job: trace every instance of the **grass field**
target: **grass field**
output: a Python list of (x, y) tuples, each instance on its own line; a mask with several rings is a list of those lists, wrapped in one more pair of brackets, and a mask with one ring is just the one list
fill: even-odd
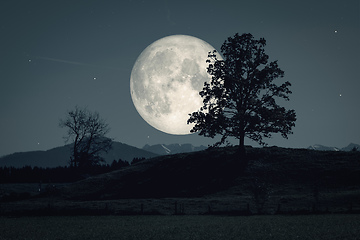
[(22, 217), (16, 218), (0, 217), (0, 239), (105, 239), (200, 239), (227, 239), (317, 239), (360, 239), (360, 215), (318, 215), (296, 216), (234, 216), (193, 216), (106, 216), (32, 217)]

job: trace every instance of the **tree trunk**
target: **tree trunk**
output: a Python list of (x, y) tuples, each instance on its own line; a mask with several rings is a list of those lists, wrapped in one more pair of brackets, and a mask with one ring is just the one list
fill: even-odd
[(246, 151), (245, 150), (244, 142), (245, 134), (241, 133), (243, 134), (240, 134), (239, 143), (239, 150), (238, 148), (239, 153), (239, 157), (245, 156)]
[(248, 161), (246, 154), (246, 151), (244, 143), (245, 134), (243, 132), (240, 136), (239, 140), (238, 153), (238, 157), (240, 165), (240, 168), (245, 169), (247, 165)]
[(78, 161), (77, 156), (78, 158), (77, 153), (77, 147), (78, 139), (79, 137), (77, 133), (74, 143), (73, 150), (73, 166), (76, 167), (77, 167), (78, 164), (77, 161), (78, 163), (77, 159)]

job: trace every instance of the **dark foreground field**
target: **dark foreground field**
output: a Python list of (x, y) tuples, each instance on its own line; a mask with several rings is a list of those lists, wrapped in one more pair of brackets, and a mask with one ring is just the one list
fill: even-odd
[[(197, 152), (157, 157), (145, 160), (113, 172), (92, 176), (77, 182), (66, 184), (48, 184), (40, 193), (38, 184), (0, 184), (0, 215), (7, 216), (114, 215), (174, 215), (178, 214), (193, 215), (254, 215), (261, 214), (277, 215), (334, 214), (360, 213), (360, 152), (326, 152), (303, 149), (288, 149), (275, 147), (265, 148), (247, 148), (247, 157), (239, 159), (236, 146), (235, 147), (215, 148)], [(248, 162), (247, 166), (242, 164)]]
[(80, 216), (26, 217), (14, 218), (0, 217), (0, 239), (113, 239), (202, 239), (214, 239), (218, 240), (225, 239), (287, 239), (360, 239), (360, 215), (333, 215), (287, 216), (238, 216), (234, 217), (226, 216)]

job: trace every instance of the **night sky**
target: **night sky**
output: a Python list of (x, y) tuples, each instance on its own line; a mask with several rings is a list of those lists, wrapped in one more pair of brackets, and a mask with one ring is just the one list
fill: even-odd
[[(285, 106), (296, 110), (298, 119), (293, 133), (287, 141), (278, 136), (268, 141), (269, 145), (304, 148), (317, 143), (329, 146), (344, 147), (351, 142), (360, 143), (360, 19), (359, 0), (289, 1), (211, 1), (89, 1), (30, 1), (2, 0), (0, 4), (0, 103), (0, 156), (20, 151), (45, 150), (64, 145), (65, 130), (58, 127), (59, 119), (64, 117), (67, 110), (71, 110), (77, 105), (99, 112), (112, 128), (108, 136), (118, 141), (141, 148), (146, 144), (191, 143), (195, 145), (206, 145), (215, 143), (214, 139), (202, 137), (196, 134), (181, 136), (171, 135), (158, 131), (146, 123), (136, 111), (130, 96), (129, 83), (132, 67), (140, 53), (150, 44), (163, 37), (175, 34), (183, 34), (198, 37), (218, 49), (227, 38), (237, 33), (252, 33), (256, 39), (263, 37), (267, 40), (266, 52), (270, 57), (270, 61), (277, 60), (281, 69), (285, 71), (285, 77), (278, 82), (291, 81), (293, 93)], [(247, 138), (245, 144), (258, 145)]]

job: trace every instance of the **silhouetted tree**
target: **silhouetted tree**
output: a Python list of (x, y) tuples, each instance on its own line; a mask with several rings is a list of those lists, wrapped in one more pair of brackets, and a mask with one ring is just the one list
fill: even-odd
[(110, 167), (112, 171), (113, 170), (116, 170), (121, 168), (126, 167), (130, 165), (129, 162), (125, 161), (121, 159), (117, 160), (119, 161), (113, 160), (113, 161)]
[(135, 164), (144, 160), (146, 159), (143, 157), (139, 158), (141, 157), (137, 158), (139, 157), (137, 157), (133, 158), (133, 160), (131, 161), (131, 165)]
[(199, 132), (199, 135), (213, 138), (218, 134), (222, 135), (221, 140), (214, 145), (217, 146), (224, 143), (228, 137), (234, 137), (239, 139), (240, 152), (245, 153), (244, 142), (246, 136), (262, 145), (266, 145), (262, 138), (270, 138), (272, 133), (280, 133), (285, 138), (292, 133), (291, 129), (295, 125), (296, 115), (294, 110), (287, 110), (276, 103), (275, 97), (281, 98), (285, 100), (289, 100), (288, 96), (291, 92), (288, 87), (292, 85), (288, 81), (276, 86), (273, 80), (284, 77), (284, 73), (278, 66), (277, 61), (268, 63), (269, 56), (265, 54), (264, 48), (266, 44), (265, 39), (255, 40), (251, 34), (245, 34), (241, 35), (235, 34), (234, 37), (229, 37), (224, 43), (220, 49), (224, 59), (219, 59), (215, 50), (209, 53), (207, 61), (209, 64), (207, 71), (212, 77), (211, 83), (205, 82), (203, 90), (199, 93), (203, 100), (203, 106), (199, 111), (191, 113), (187, 123), (196, 123), (190, 132)]
[(112, 140), (104, 136), (109, 132), (108, 124), (104, 120), (100, 118), (99, 113), (95, 112), (91, 112), (84, 108), (75, 107), (75, 110), (68, 111), (65, 120), (60, 120), (59, 126), (67, 128), (66, 142), (71, 141), (73, 142), (70, 160), (70, 166), (85, 169), (91, 168), (92, 166), (100, 164), (104, 160), (100, 157), (100, 153), (107, 152), (111, 149)]

